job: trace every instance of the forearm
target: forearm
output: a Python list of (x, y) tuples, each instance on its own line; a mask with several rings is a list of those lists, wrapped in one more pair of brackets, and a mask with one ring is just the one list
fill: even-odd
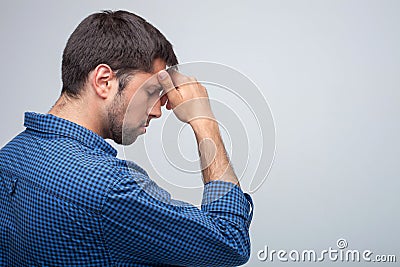
[[(241, 189), (227, 183), (217, 181), (205, 184), (201, 210), (192, 205), (171, 199), (169, 194), (149, 179), (148, 175), (132, 170), (125, 170), (124, 177), (115, 184), (110, 192), (102, 210), (103, 229), (104, 239), (110, 250), (111, 255), (116, 255), (116, 264), (125, 265), (130, 261), (142, 261), (156, 264), (187, 266), (238, 266), (244, 264), (250, 256), (249, 226), (252, 218), (252, 202), (250, 196), (242, 193)], [(140, 184), (146, 181), (146, 190), (141, 189)]]
[(223, 143), (217, 122), (213, 119), (194, 119), (190, 124), (195, 134), (198, 146), (198, 149), (201, 162), (203, 181), (205, 183), (216, 180), (220, 180), (233, 183), (239, 186), (239, 182), (235, 174), (231, 165)]
[(159, 72), (159, 81), (166, 92), (168, 98), (167, 109), (173, 109), (175, 114), (179, 120), (190, 124), (195, 133), (201, 162), (203, 178), (204, 184), (211, 181), (220, 180), (230, 182), (239, 186), (239, 183), (230, 163), (219, 131), (218, 124), (214, 118), (210, 105), (206, 88), (199, 83), (193, 78), (185, 76), (175, 71), (171, 71), (174, 82), (166, 71)]

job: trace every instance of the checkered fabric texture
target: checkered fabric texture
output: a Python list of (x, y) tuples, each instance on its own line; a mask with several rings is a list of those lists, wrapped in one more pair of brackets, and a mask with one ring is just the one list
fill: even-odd
[(201, 209), (187, 203), (172, 199), (169, 194), (150, 179), (145, 171), (134, 163), (116, 158), (117, 151), (100, 136), (82, 126), (49, 114), (25, 112), (25, 130), (0, 150), (0, 266), (236, 266), (246, 263), (250, 254), (249, 226), (252, 218), (253, 206), (250, 196), (243, 193), (239, 187), (227, 182), (215, 181), (205, 184)]

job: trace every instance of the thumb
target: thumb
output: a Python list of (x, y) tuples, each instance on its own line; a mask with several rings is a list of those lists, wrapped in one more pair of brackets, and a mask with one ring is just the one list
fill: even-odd
[(180, 99), (180, 95), (178, 91), (176, 89), (169, 74), (164, 70), (161, 70), (158, 74), (158, 80), (161, 85), (163, 88), (168, 99), (169, 104), (172, 104), (172, 106), (176, 106), (179, 103)]

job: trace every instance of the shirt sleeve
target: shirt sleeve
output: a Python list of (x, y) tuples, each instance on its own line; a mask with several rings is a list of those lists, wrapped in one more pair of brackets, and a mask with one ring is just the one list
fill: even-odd
[(128, 265), (135, 263), (159, 266), (236, 266), (241, 265), (248, 261), (250, 254), (249, 227), (253, 212), (251, 196), (244, 194), (239, 187), (228, 182), (214, 181), (206, 184), (204, 188), (202, 204), (200, 209), (188, 203), (172, 199), (169, 193), (159, 187), (145, 174), (137, 172), (120, 180), (110, 191), (101, 213), (102, 227), (105, 244), (115, 264)]

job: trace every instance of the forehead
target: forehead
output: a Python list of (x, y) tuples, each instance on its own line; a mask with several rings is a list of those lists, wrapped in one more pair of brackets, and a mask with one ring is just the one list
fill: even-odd
[(131, 98), (136, 92), (144, 90), (149, 90), (156, 87), (160, 87), (157, 76), (156, 74), (160, 71), (166, 68), (166, 64), (164, 60), (158, 58), (153, 61), (153, 67), (151, 72), (150, 73), (144, 72), (139, 72), (135, 73), (132, 79), (128, 82), (128, 86), (124, 90), (124, 94), (126, 94), (128, 98)]
[(166, 64), (165, 61), (159, 58), (157, 58), (153, 60), (153, 74), (157, 73), (162, 70), (166, 68)]
[(157, 77), (157, 73), (160, 71), (165, 69), (166, 67), (166, 62), (161, 59), (158, 58), (153, 61), (153, 66), (152, 73), (147, 73), (146, 77), (147, 76), (145, 81), (143, 82), (141, 86), (144, 87), (148, 88), (149, 87), (159, 87), (160, 85)]
[(156, 74), (152, 74), (154, 75), (149, 76), (141, 85), (140, 87), (144, 89), (148, 89), (157, 88), (161, 86), (161, 84), (159, 82)]

